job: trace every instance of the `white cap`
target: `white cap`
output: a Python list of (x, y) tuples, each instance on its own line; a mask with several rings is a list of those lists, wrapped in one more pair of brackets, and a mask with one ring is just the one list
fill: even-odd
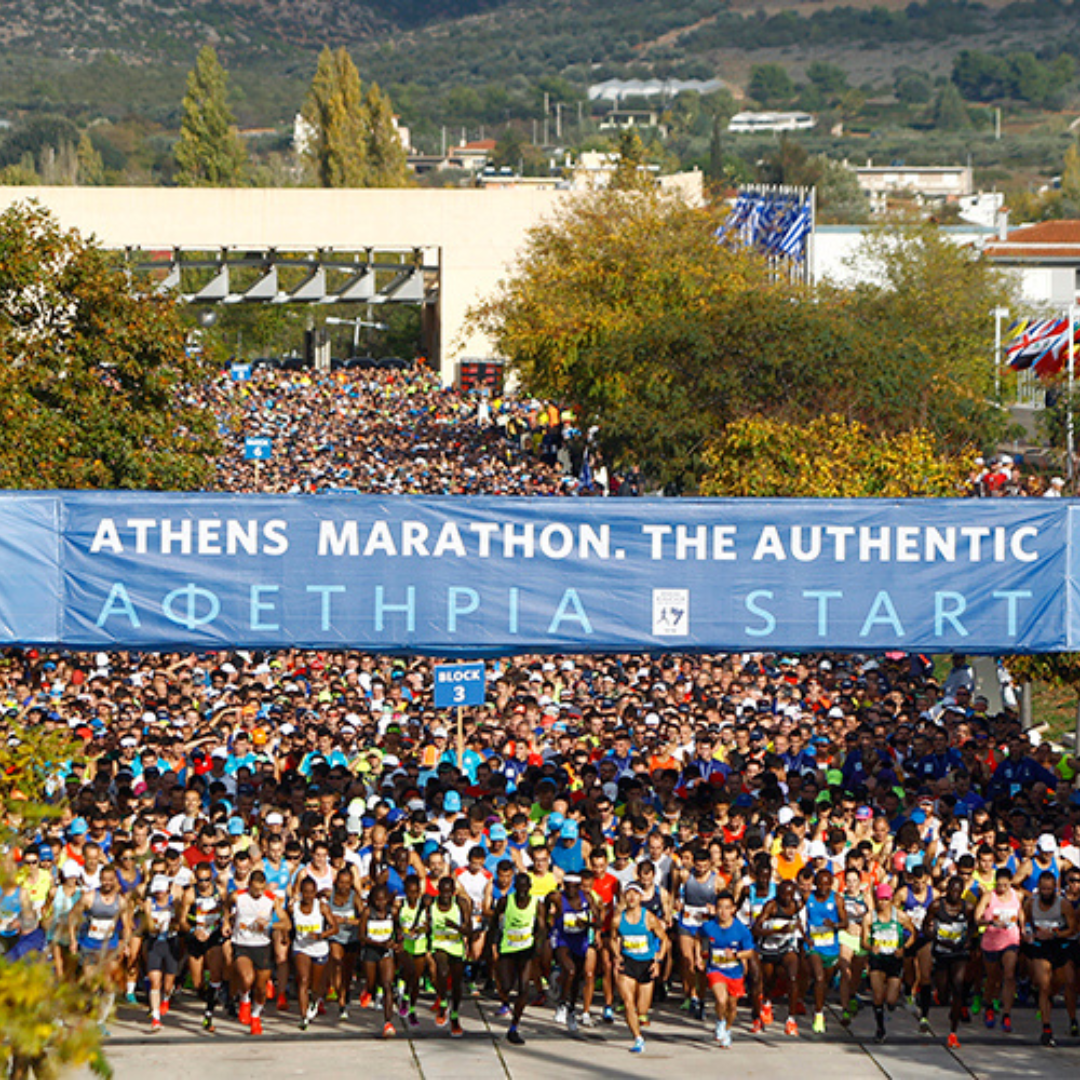
[(280, 813), (275, 811), (266, 815), (265, 822), (266, 826), (280, 826), (284, 824), (284, 816)]
[(823, 841), (819, 840), (814, 840), (808, 846), (807, 854), (810, 859), (828, 858), (828, 853), (826, 847)]
[(62, 877), (66, 880), (78, 879), (81, 875), (83, 869), (73, 860), (69, 860), (63, 864), (61, 872)]
[(433, 738), (448, 738), (448, 733), (445, 727), (440, 727), (433, 728), (432, 735)]
[(788, 825), (795, 818), (795, 812), (790, 806), (783, 806), (778, 813), (778, 823), (782, 826)]
[(169, 891), (170, 883), (168, 876), (158, 874), (154, 877), (151, 882), (149, 891), (152, 893)]
[(1055, 853), (1058, 849), (1058, 845), (1056, 839), (1052, 834), (1045, 833), (1039, 836), (1037, 843), (1037, 847), (1039, 851), (1047, 853)]

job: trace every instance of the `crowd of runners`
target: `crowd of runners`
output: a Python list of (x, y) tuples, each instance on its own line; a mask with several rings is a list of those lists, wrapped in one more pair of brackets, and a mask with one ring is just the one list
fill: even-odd
[[(682, 1010), (726, 1048), (737, 1031), (816, 1036), (870, 1008), (883, 1041), (893, 1008), (912, 1008), (924, 1033), (957, 1045), (968, 1023), (1011, 1033), (1015, 1007), (1038, 1009), (1043, 1043), (1078, 1037), (1076, 996), (1080, 957), (1080, 763), (1023, 733), (1006, 678), (1001, 709), (991, 713), (963, 656), (943, 668), (918, 655), (527, 656), (488, 663), (486, 705), (463, 711), (461, 738), (433, 703), (432, 661), (327, 651), (234, 652), (190, 655), (7, 650), (0, 664), (0, 736), (19, 724), (72, 732), (88, 757), (56, 768), (54, 791), (66, 808), (3, 858), (0, 946), (8, 961), (44, 953), (61, 980), (81, 966), (101, 975), (101, 1023), (118, 1007), (145, 1011), (150, 1030), (161, 1030), (178, 998), (199, 1001), (206, 1032), (294, 1025), (314, 1035), (332, 1022), (385, 1035), (429, 1026), (459, 1038), (465, 999), (486, 1001), (512, 1044), (525, 1043), (530, 1018), (544, 1013), (568, 1030), (610, 1024), (640, 1053), (656, 1010)], [(365, 380), (276, 375), (206, 391), (231, 439), (273, 428), (282, 452), (261, 476), (234, 451), (218, 470), (221, 488), (316, 491), (327, 485), (383, 492), (581, 493), (566, 451), (574, 421), (540, 403), (475, 402), (414, 375)]]

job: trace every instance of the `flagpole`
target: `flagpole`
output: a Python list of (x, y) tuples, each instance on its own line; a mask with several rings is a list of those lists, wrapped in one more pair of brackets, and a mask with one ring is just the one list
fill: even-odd
[(1076, 318), (1076, 304), (1070, 304), (1068, 312), (1069, 329), (1068, 348), (1068, 400), (1067, 423), (1067, 474), (1072, 491), (1075, 479), (1074, 450), (1075, 435), (1074, 430), (1074, 406), (1073, 399), (1075, 376), (1075, 361), (1076, 351), (1075, 340)]
[(995, 402), (1000, 405), (1001, 399), (1001, 359), (1002, 337), (1002, 319), (1004, 311), (1001, 307), (996, 307), (994, 311), (995, 319), (994, 379)]

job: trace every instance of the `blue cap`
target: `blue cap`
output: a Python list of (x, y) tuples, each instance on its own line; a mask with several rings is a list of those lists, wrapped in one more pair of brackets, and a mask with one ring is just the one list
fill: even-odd
[(395, 808), (390, 810), (386, 817), (387, 824), (394, 825), (401, 821), (405, 815), (400, 809)]
[(561, 829), (566, 819), (562, 813), (558, 812), (553, 812), (548, 816), (546, 828), (550, 832), (554, 832)]
[(493, 842), (505, 841), (508, 840), (508, 833), (505, 827), (502, 823), (494, 823), (489, 830), (489, 839)]
[(69, 826), (67, 831), (70, 836), (81, 836), (87, 834), (88, 830), (88, 826), (86, 820), (80, 817), (73, 820)]
[(451, 790), (445, 793), (443, 800), (443, 808), (445, 813), (459, 813), (462, 807), (460, 795), (456, 790)]
[(238, 817), (231, 817), (228, 821), (227, 828), (230, 835), (235, 836), (239, 836), (245, 834), (245, 824), (242, 818)]
[(561, 839), (576, 840), (579, 834), (579, 828), (577, 822), (572, 820), (567, 820), (561, 825), (560, 835)]

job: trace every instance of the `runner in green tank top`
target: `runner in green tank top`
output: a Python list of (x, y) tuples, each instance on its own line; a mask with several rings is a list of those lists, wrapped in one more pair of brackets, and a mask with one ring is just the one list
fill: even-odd
[(870, 982), (877, 1028), (874, 1041), (880, 1043), (885, 1041), (885, 1007), (894, 1008), (899, 998), (903, 968), (903, 949), (907, 939), (914, 936), (914, 928), (907, 915), (894, 906), (892, 885), (879, 884), (874, 891), (874, 904), (864, 917), (862, 938), (863, 946), (869, 953)]
[(463, 1032), (460, 1022), (460, 1013), (466, 953), (472, 934), (472, 908), (470, 900), (463, 894), (455, 894), (455, 883), (452, 877), (443, 877), (438, 884), (438, 896), (429, 909), (432, 952), (436, 966), (436, 1024), (441, 1027), (448, 1023), (444, 1002), (444, 995), (448, 996), (450, 1005), (449, 1017), (451, 1038), (461, 1037)]
[[(411, 873), (404, 881), (405, 895), (398, 908), (398, 919), (402, 934), (402, 950), (400, 958), (401, 975), (404, 981), (403, 1009), (407, 1010), (406, 1015), (409, 1026), (416, 1027), (419, 1023), (416, 1009), (422, 977), (432, 964), (429, 945), (430, 927), (429, 899), (422, 895), (420, 879)], [(433, 969), (428, 975), (434, 979)]]
[(515, 995), (510, 1027), (506, 1039), (515, 1046), (525, 1043), (518, 1029), (525, 1008), (537, 946), (545, 934), (545, 910), (540, 898), (532, 895), (532, 880), (527, 873), (518, 873), (514, 880), (514, 891), (496, 904), (493, 923), (498, 929), (500, 981), (505, 993)]

